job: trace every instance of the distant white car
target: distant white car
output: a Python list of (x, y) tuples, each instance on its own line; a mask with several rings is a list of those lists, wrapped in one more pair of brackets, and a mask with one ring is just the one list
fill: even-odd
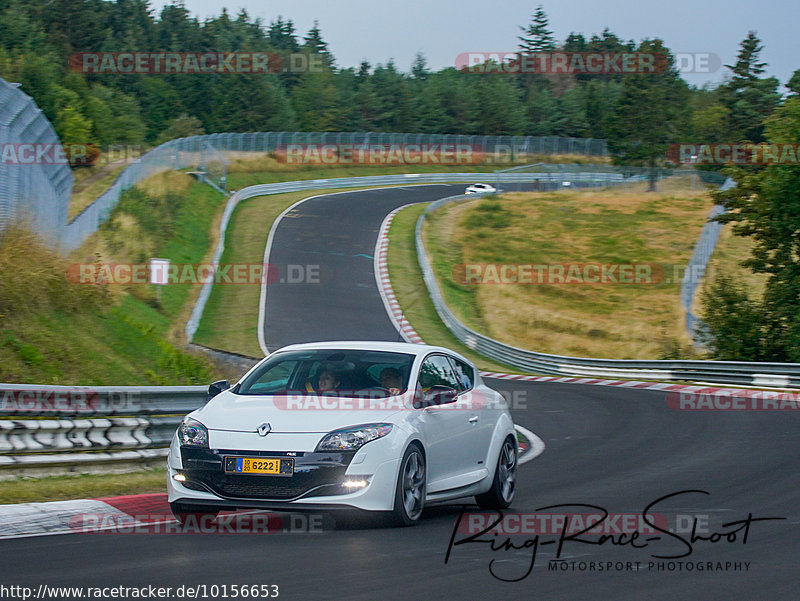
[(480, 183), (475, 184), (471, 185), (465, 189), (465, 194), (486, 193), (496, 193), (501, 191), (496, 188), (488, 184)]
[(396, 526), (416, 524), (425, 505), (474, 495), (479, 506), (496, 509), (508, 507), (514, 496), (518, 448), (514, 425), (503, 396), (486, 386), (474, 366), (464, 356), (444, 348), (417, 344), (378, 342), (326, 342), (287, 346), (267, 356), (232, 387), (225, 381), (210, 386), (211, 401), (186, 417), (176, 433), (168, 457), (168, 493), (172, 511), (181, 522), (192, 516), (214, 516), (221, 510), (253, 508), (295, 510), (353, 508), (386, 514)]

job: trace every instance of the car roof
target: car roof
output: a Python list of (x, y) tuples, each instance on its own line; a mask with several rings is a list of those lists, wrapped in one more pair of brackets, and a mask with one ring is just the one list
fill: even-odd
[(415, 344), (403, 342), (369, 341), (326, 341), (289, 345), (275, 351), (332, 349), (343, 350), (366, 350), (394, 352), (423, 356), (433, 352), (443, 352), (465, 360), (461, 354), (450, 349), (443, 347), (421, 344)]

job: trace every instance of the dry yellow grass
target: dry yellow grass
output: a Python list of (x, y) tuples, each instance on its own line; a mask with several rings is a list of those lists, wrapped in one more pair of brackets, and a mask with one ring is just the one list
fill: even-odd
[(152, 196), (162, 196), (169, 192), (178, 193), (186, 193), (194, 181), (192, 177), (182, 172), (174, 171), (164, 171), (148, 178), (136, 185), (146, 193)]
[[(637, 184), (629, 190), (616, 189), (546, 193), (516, 193), (500, 196), (498, 212), (509, 216), (506, 227), (491, 228), (474, 201), (451, 210), (448, 221), (458, 223), (457, 227), (436, 227), (443, 247), (459, 241), (463, 263), (551, 264), (560, 263), (640, 264), (655, 263), (666, 267), (666, 278), (678, 280), (713, 203), (704, 188), (671, 183), (664, 192), (645, 193), (645, 184)], [(569, 355), (622, 358), (659, 358), (675, 341), (686, 347), (690, 345), (679, 301), (679, 282), (657, 284), (580, 284), (514, 285), (492, 284), (471, 286), (472, 303), (457, 299), (449, 304), (463, 320), (484, 323), (488, 335), (509, 344), (542, 352)], [(440, 280), (451, 276), (439, 271)]]

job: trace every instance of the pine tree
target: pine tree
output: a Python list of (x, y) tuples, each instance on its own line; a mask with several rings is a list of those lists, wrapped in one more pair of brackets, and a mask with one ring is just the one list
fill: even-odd
[(319, 26), (318, 21), (315, 20), (312, 27), (304, 38), (303, 48), (312, 54), (322, 55), (326, 66), (332, 70), (334, 67), (334, 59), (329, 50), (328, 45), (323, 39)]
[(800, 95), (800, 69), (797, 69), (793, 74), (785, 86), (795, 95)]
[(742, 88), (744, 84), (757, 80), (761, 74), (765, 72), (766, 63), (758, 60), (759, 54), (763, 50), (763, 46), (754, 31), (749, 31), (747, 36), (740, 44), (740, 48), (735, 65), (724, 65), (733, 71), (733, 76), (729, 85), (734, 89)]
[(413, 77), (418, 80), (426, 80), (430, 73), (427, 67), (427, 62), (423, 52), (417, 52), (411, 70)]
[(366, 60), (362, 60), (360, 64), (359, 69), (357, 73), (357, 77), (359, 81), (364, 81), (370, 77), (371, 64)]
[(564, 44), (564, 50), (567, 52), (583, 52), (586, 50), (587, 44), (585, 37), (581, 34), (576, 34), (572, 31), (567, 37)]
[(755, 143), (763, 141), (764, 122), (780, 103), (780, 95), (777, 90), (779, 83), (775, 77), (760, 78), (765, 71), (766, 63), (759, 60), (759, 55), (763, 47), (755, 33), (751, 30), (740, 45), (740, 49), (735, 65), (726, 65), (732, 72), (732, 77), (729, 83), (721, 89), (723, 103), (730, 111), (731, 142), (749, 141)]
[(527, 54), (553, 51), (556, 47), (555, 40), (553, 36), (553, 32), (548, 29), (549, 24), (547, 16), (543, 9), (542, 5), (539, 5), (533, 15), (531, 24), (526, 28), (520, 26), (520, 29), (525, 35), (517, 37), (520, 41), (519, 48), (521, 52)]
[(296, 52), (300, 49), (295, 34), (295, 28), (292, 20), (283, 20), (282, 16), (278, 16), (276, 20), (271, 21), (267, 34), (267, 38), (271, 46), (275, 49), (281, 51)]

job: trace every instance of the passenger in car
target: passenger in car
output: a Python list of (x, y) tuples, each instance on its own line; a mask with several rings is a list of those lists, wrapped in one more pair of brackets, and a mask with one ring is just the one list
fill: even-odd
[(330, 369), (324, 369), (317, 375), (317, 385), (315, 389), (310, 382), (306, 382), (306, 391), (309, 392), (328, 393), (335, 392), (340, 383), (340, 381), (336, 374)]
[(318, 386), (317, 388), (318, 392), (330, 392), (335, 390), (340, 384), (340, 380), (332, 370), (323, 370), (318, 377)]

